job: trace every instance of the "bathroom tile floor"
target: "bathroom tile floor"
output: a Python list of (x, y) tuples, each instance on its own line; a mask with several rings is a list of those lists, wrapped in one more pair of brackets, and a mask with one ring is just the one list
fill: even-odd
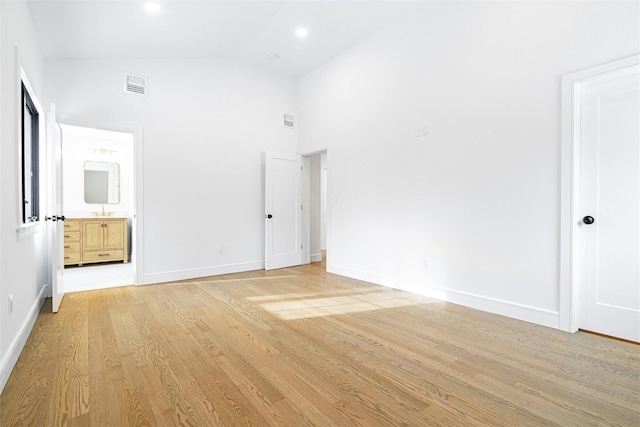
[(65, 293), (91, 290), (133, 285), (134, 283), (134, 268), (132, 264), (113, 263), (115, 264), (87, 265), (80, 267), (72, 267), (64, 269), (64, 289)]

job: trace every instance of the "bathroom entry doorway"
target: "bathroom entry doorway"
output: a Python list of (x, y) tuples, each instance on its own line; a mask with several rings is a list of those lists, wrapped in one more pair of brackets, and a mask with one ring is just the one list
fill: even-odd
[[(135, 284), (136, 267), (135, 240), (135, 164), (134, 160), (135, 134), (131, 132), (100, 129), (62, 123), (64, 143), (62, 149), (63, 204), (65, 220), (65, 292), (82, 291)], [(117, 242), (114, 247), (114, 237), (117, 233)]]
[(328, 253), (327, 231), (329, 222), (328, 171), (327, 150), (304, 156), (304, 163), (307, 174), (304, 185), (304, 203), (309, 207), (304, 221), (305, 227), (304, 233), (307, 235), (307, 246), (308, 250), (304, 253), (305, 262), (310, 263), (318, 263), (326, 269)]

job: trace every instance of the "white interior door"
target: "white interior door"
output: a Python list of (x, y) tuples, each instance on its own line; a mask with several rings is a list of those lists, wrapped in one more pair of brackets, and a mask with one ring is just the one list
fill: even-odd
[(265, 269), (268, 270), (292, 266), (301, 265), (302, 261), (301, 170), (302, 166), (301, 157), (296, 155), (279, 155), (271, 153), (266, 153), (265, 162)]
[(50, 260), (52, 295), (52, 312), (57, 312), (64, 296), (64, 222), (62, 199), (62, 130), (56, 119), (55, 105), (51, 104), (50, 109), (47, 115), (48, 177), (49, 211), (52, 219), (48, 228), (48, 240)]
[(637, 64), (625, 70), (613, 72), (580, 86), (580, 175), (577, 211), (579, 225), (578, 238), (578, 270), (580, 291), (579, 328), (625, 339), (640, 342), (640, 113), (639, 68)]

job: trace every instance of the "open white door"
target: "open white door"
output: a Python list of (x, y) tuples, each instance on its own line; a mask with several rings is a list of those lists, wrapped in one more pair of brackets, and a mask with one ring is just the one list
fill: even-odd
[(51, 104), (47, 117), (47, 154), (48, 186), (47, 190), (49, 195), (48, 210), (51, 216), (45, 218), (49, 220), (48, 233), (48, 239), (52, 295), (52, 311), (57, 312), (64, 296), (64, 284), (63, 280), (64, 264), (64, 221), (62, 201), (62, 130), (56, 119), (55, 104)]
[(265, 269), (268, 270), (300, 265), (302, 261), (301, 169), (302, 165), (301, 157), (296, 155), (278, 155), (271, 153), (266, 153), (265, 162)]
[(640, 342), (640, 121), (640, 65), (632, 66), (600, 75), (580, 86), (580, 171), (578, 216), (579, 242), (578, 257), (580, 288), (579, 328), (634, 341)]

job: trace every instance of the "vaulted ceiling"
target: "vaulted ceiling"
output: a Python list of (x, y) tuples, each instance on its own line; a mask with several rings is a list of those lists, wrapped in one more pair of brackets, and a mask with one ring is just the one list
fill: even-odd
[[(146, 1), (126, 0), (27, 0), (46, 57), (82, 59), (91, 58), (238, 58), (295, 77), (302, 76), (397, 19), (411, 12), (419, 2), (411, 1), (368, 1), (364, 0), (320, 1), (300, 0), (296, 1), (188, 0), (155, 0), (161, 9), (154, 13), (146, 11)], [(308, 33), (303, 39), (294, 33), (300, 28), (305, 28)]]

